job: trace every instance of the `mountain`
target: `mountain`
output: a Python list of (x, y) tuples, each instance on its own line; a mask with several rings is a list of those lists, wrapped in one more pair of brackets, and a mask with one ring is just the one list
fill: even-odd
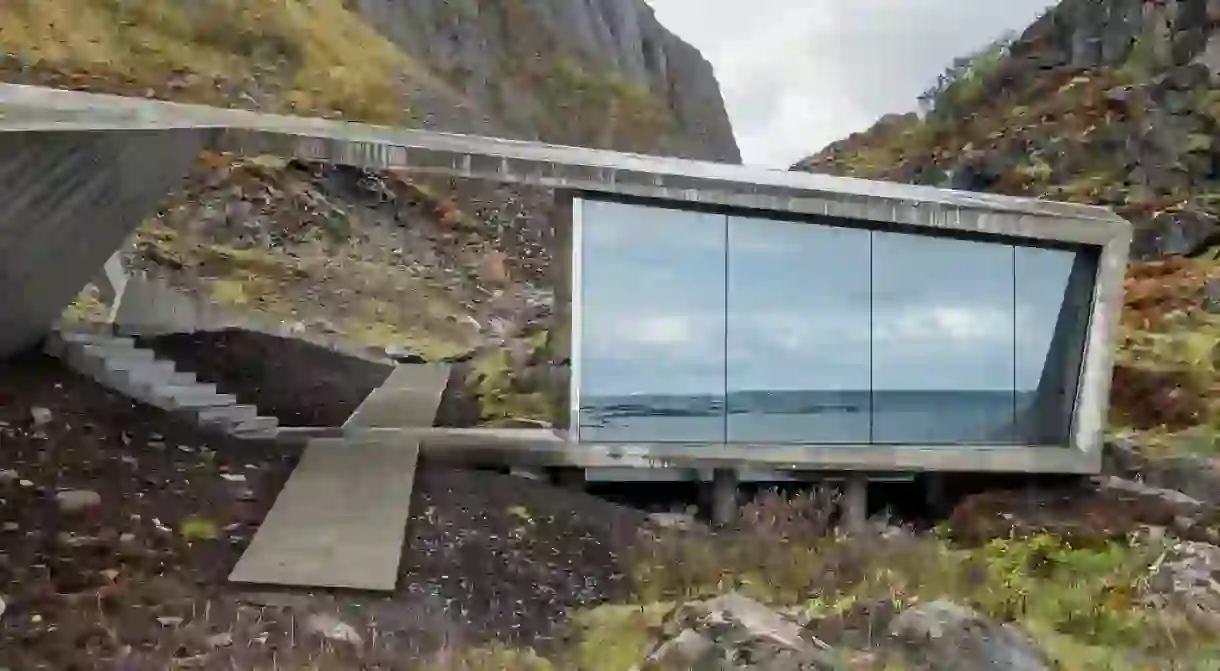
[(1116, 431), (1139, 430), (1158, 435), (1203, 430), (1220, 407), (1220, 378), (1216, 373), (1220, 269), (1212, 250), (1220, 240), (1220, 9), (1214, 0), (1063, 0), (1013, 39), (1002, 39), (955, 61), (922, 97), (924, 113), (888, 114), (869, 129), (839, 141), (794, 165), (793, 169), (1111, 206), (1135, 224), (1134, 263), (1129, 273), (1113, 397), (1112, 422)]
[[(662, 26), (644, 0), (287, 0), (253, 3), (242, 0), (13, 0), (0, 3), (0, 80), (179, 101), (732, 162), (741, 161), (715, 74), (699, 52)], [(125, 251), (126, 264), (259, 323), (290, 326), (324, 340), (440, 356), (497, 347), (513, 334), (523, 335), (515, 347), (536, 347), (538, 326), (550, 309), (548, 229), (551, 195), (547, 190), (325, 165), (204, 154), (186, 186), (142, 225)], [(95, 289), (87, 286), (67, 315), (75, 320), (96, 317), (103, 306)], [(490, 411), (499, 415), (538, 414), (535, 405)], [(487, 365), (497, 372), (503, 359), (495, 354)]]

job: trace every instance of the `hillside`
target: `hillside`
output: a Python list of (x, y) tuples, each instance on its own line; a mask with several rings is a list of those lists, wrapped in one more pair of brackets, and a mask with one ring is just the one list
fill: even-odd
[[(260, 110), (735, 162), (741, 160), (712, 68), (699, 52), (666, 30), (643, 0), (573, 3), (564, 0), (490, 1), (289, 0), (275, 3), (208, 0), (187, 4), (163, 0), (21, 0), (0, 4), (0, 80)], [(286, 324), (326, 340), (443, 357), (495, 345), (549, 310), (549, 288), (539, 280), (546, 265), (549, 192), (271, 160), (237, 161), (225, 156), (202, 156), (188, 187), (141, 226), (127, 254), (129, 264), (268, 326)], [(88, 318), (102, 308), (88, 287), (68, 315)]]
[(1220, 5), (1202, 0), (1160, 2), (1063, 0), (1010, 43), (998, 42), (957, 62), (926, 94), (927, 114), (886, 115), (871, 129), (844, 139), (797, 163), (794, 169), (1112, 206), (1136, 225), (1135, 264), (1130, 270), (1112, 417), (1115, 432), (1138, 430), (1149, 445), (1165, 443), (1166, 434), (1188, 439), (1168, 441), (1181, 448), (1215, 454), (1209, 427), (1217, 415), (1220, 385), (1213, 358), (1220, 332), (1214, 313), (1220, 269), (1209, 250), (1219, 241), (1220, 145), (1213, 142), (1220, 128)]

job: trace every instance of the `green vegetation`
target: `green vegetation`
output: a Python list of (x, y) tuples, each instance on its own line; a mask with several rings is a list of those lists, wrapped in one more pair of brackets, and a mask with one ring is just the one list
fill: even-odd
[(413, 68), (408, 58), (343, 6), (342, 0), (284, 0), (276, 2), (245, 2), (237, 0), (202, 0), (186, 4), (169, 0), (13, 0), (0, 6), (0, 47), (24, 66), (40, 71), (54, 83), (62, 72), (68, 84), (99, 90), (171, 98), (181, 101), (256, 106), (266, 111), (289, 111), (309, 115), (340, 116), (381, 123), (402, 123), (405, 119), (404, 78)]
[(560, 143), (622, 148), (653, 153), (664, 153), (666, 140), (675, 135), (675, 122), (666, 105), (645, 87), (629, 82), (616, 73), (593, 72), (570, 58), (561, 56), (553, 59), (548, 67), (535, 77), (537, 106), (535, 118), (547, 138)]

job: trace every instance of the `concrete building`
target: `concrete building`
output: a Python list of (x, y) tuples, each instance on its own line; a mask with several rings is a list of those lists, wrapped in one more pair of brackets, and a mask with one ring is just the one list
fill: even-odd
[(190, 163), (204, 148), (554, 187), (560, 200), (555, 275), (558, 304), (552, 362), (572, 370), (556, 393), (555, 431), (436, 431), (429, 440), (436, 450), (499, 450), (526, 464), (596, 469), (590, 474), (615, 479), (648, 474), (688, 478), (702, 467), (741, 474), (810, 470), (1094, 473), (1100, 466), (1114, 336), (1131, 233), (1130, 224), (1103, 208), (815, 175), (421, 131), (404, 130), (6, 85), (0, 87), (0, 268), (0, 357), (36, 342), (139, 222), (184, 176)]

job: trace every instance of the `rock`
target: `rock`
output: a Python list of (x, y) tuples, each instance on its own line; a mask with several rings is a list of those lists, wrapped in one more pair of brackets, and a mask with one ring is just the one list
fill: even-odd
[(1220, 632), (1220, 590), (1216, 590), (1217, 580), (1220, 576), (1220, 548), (1210, 544), (1186, 541), (1174, 544), (1150, 569), (1147, 598), (1151, 604), (1157, 606), (1170, 605), (1183, 611), (1196, 622), (1215, 632)]
[(98, 493), (90, 490), (67, 490), (56, 493), (56, 499), (62, 512), (76, 512), (95, 507), (101, 505), (101, 498)]
[(666, 512), (650, 513), (647, 518), (651, 524), (659, 528), (666, 529), (674, 529), (688, 531), (696, 528), (701, 525), (694, 515), (684, 513)]
[(813, 671), (839, 668), (826, 644), (806, 634), (798, 623), (757, 602), (735, 593), (730, 593), (707, 601), (685, 604), (674, 611), (663, 627), (661, 638), (654, 646), (639, 667), (641, 671), (688, 671), (696, 668), (723, 671), (753, 669), (772, 671)]
[(901, 613), (891, 622), (889, 633), (901, 646), (906, 657), (921, 667), (940, 669), (983, 669), (1017, 671), (1040, 671), (1054, 668), (1049, 657), (1032, 643), (1026, 635), (1013, 626), (996, 623), (973, 610), (948, 601), (939, 600), (915, 606)]
[(1180, 210), (1158, 214), (1148, 225), (1137, 230), (1132, 245), (1132, 255), (1138, 259), (1144, 260), (1173, 255), (1188, 255), (1196, 253), (1220, 233), (1220, 226), (1214, 218), (1206, 213), (1196, 210)]
[(40, 427), (44, 426), (52, 421), (53, 417), (52, 411), (44, 407), (33, 407), (30, 411), (32, 422), (35, 427)]
[(1216, 279), (1210, 279), (1205, 285), (1203, 291), (1203, 303), (1202, 307), (1208, 312), (1214, 314), (1220, 314), (1220, 280)]
[(1208, 460), (1189, 455), (1150, 459), (1142, 455), (1134, 441), (1120, 440), (1105, 445), (1103, 464), (1106, 473), (1129, 479), (1138, 476), (1144, 483), (1153, 487), (1177, 491), (1207, 504), (1215, 505), (1220, 504), (1220, 471)]
[(318, 613), (309, 616), (304, 623), (305, 631), (330, 641), (348, 643), (356, 647), (363, 647), (364, 639), (354, 627), (341, 620), (335, 615), (323, 613)]
[(403, 347), (392, 345), (384, 348), (384, 355), (396, 362), (400, 364), (424, 364), (428, 363), (427, 359), (421, 355)]
[(1200, 500), (1175, 490), (1155, 487), (1138, 482), (1109, 476), (1096, 479), (1096, 483), (1103, 492), (1108, 491), (1134, 494), (1141, 497), (1149, 497), (1157, 499), (1170, 507), (1196, 511), (1204, 508), (1205, 504)]
[(233, 635), (229, 632), (224, 632), (207, 637), (205, 643), (212, 648), (223, 648), (231, 646), (233, 643)]

